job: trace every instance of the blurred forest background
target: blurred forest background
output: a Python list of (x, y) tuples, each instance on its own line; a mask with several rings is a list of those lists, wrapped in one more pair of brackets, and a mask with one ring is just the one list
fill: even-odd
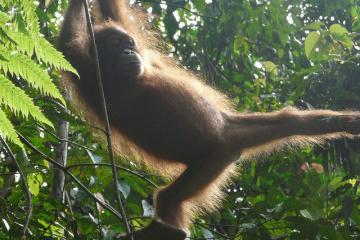
[[(92, 128), (84, 123), (74, 112), (66, 110), (65, 105), (70, 106), (61, 94), (59, 70), (75, 71), (54, 48), (68, 0), (0, 0), (0, 239), (17, 239), (25, 234), (28, 239), (111, 239), (117, 234), (126, 232), (124, 225), (113, 213), (97, 203), (95, 197), (116, 207), (112, 174), (106, 146), (93, 137)], [(164, 39), (168, 53), (188, 68), (203, 76), (210, 85), (226, 93), (234, 102), (239, 111), (271, 111), (287, 106), (295, 106), (301, 109), (324, 108), (336, 110), (349, 109), (360, 110), (360, 1), (354, 0), (135, 0), (131, 4), (143, 7), (149, 14), (148, 19)], [(225, 190), (227, 199), (217, 212), (197, 219), (191, 227), (192, 239), (360, 239), (360, 141), (343, 139), (329, 142), (321, 147), (307, 147), (275, 153), (263, 160), (239, 163), (240, 173)], [(146, 225), (153, 215), (152, 192), (166, 181), (136, 165), (129, 158), (117, 158), (119, 186), (129, 221), (136, 230)], [(62, 170), (56, 169), (49, 161), (62, 161), (67, 154), (66, 179)], [(60, 193), (63, 184), (66, 190), (64, 200)], [(62, 141), (68, 135), (69, 141)]]

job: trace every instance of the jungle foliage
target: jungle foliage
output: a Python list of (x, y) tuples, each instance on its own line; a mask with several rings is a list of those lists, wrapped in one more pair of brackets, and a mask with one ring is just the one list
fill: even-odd
[[(67, 6), (67, 0), (1, 0), (0, 5), (0, 143), (0, 239), (15, 239), (23, 236), (24, 224), (32, 208), (32, 213), (26, 235), (30, 239), (111, 239), (117, 234), (125, 232), (124, 225), (110, 212), (94, 201), (93, 196), (117, 206), (106, 144), (93, 137), (93, 127), (83, 122), (61, 94), (59, 70), (76, 72), (56, 49), (56, 41), (64, 12)], [(360, 110), (360, 1), (356, 0), (267, 0), (132, 0), (132, 4), (144, 7), (149, 14), (148, 19), (166, 41), (166, 50), (188, 68), (203, 76), (210, 85), (226, 93), (233, 101), (239, 111), (272, 111), (291, 105), (302, 109), (325, 108), (337, 110), (346, 109)], [(275, 153), (261, 160), (239, 163), (239, 176), (233, 179), (225, 191), (228, 197), (217, 212), (197, 219), (192, 228), (192, 239), (360, 239), (360, 141), (343, 139), (330, 142), (321, 147), (307, 147)], [(125, 209), (130, 223), (136, 229), (146, 225), (153, 215), (152, 194), (156, 186), (167, 182), (135, 164), (130, 157), (117, 158), (118, 168), (119, 190), (125, 200)], [(60, 178), (54, 177), (54, 167), (46, 160), (57, 159), (61, 156), (59, 144), (65, 142), (56, 135), (61, 134), (63, 121), (69, 122), (68, 160), (65, 171), (72, 174), (83, 183), (83, 188), (67, 174), (64, 200), (56, 198), (52, 193)], [(87, 193), (86, 189), (92, 191), (93, 197)]]

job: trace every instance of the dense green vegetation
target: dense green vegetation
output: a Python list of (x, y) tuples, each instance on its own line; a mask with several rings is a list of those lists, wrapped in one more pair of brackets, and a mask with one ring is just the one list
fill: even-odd
[[(165, 39), (167, 51), (189, 68), (204, 76), (208, 83), (226, 93), (234, 102), (239, 111), (270, 111), (291, 105), (302, 109), (319, 108), (359, 110), (360, 106), (360, 1), (354, 0), (276, 0), (272, 1), (254, 0), (135, 0), (133, 4), (143, 6), (153, 16), (148, 18)], [(56, 134), (64, 130), (64, 120), (70, 122), (67, 170), (80, 180), (96, 197), (116, 206), (112, 175), (106, 146), (93, 137), (92, 129), (73, 113), (66, 111), (64, 99), (59, 90), (59, 69), (75, 71), (54, 48), (67, 1), (63, 0), (1, 0), (0, 5), (0, 143), (0, 239), (16, 239), (23, 235), (24, 225), (32, 207), (32, 215), (25, 235), (31, 239), (110, 239), (116, 234), (125, 232), (124, 225), (110, 212), (95, 202), (93, 198), (68, 175), (65, 183), (66, 195), (64, 202), (54, 194), (58, 185), (58, 173), (46, 159), (60, 159), (59, 142), (65, 143)], [(330, 142), (321, 147), (309, 147), (272, 154), (266, 161), (251, 161), (239, 164), (241, 174), (233, 180), (226, 190), (228, 196), (218, 212), (198, 219), (192, 227), (192, 238), (200, 239), (360, 239), (360, 145), (359, 141), (342, 139)], [(130, 222), (136, 230), (147, 224), (153, 214), (151, 195), (156, 186), (167, 182), (132, 163), (131, 158), (123, 159), (118, 158), (120, 190), (125, 201), (125, 208)]]

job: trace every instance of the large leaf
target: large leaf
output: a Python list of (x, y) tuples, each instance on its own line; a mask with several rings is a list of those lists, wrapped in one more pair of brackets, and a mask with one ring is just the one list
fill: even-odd
[(34, 105), (30, 97), (26, 95), (24, 91), (16, 86), (8, 79), (3, 75), (0, 74), (0, 104), (3, 104), (7, 106), (18, 116), (22, 116), (26, 118), (30, 116), (36, 120), (46, 124), (53, 127), (53, 125), (40, 110), (37, 106)]
[(353, 46), (353, 42), (349, 35), (349, 33), (346, 28), (343, 27), (339, 24), (334, 24), (330, 26), (329, 30), (333, 39), (336, 41), (338, 41), (343, 44), (343, 46), (350, 50)]
[(34, 38), (35, 43), (36, 41), (35, 47), (35, 51), (37, 58), (47, 64), (59, 69), (72, 72), (73, 73), (77, 74), (77, 72), (72, 66), (64, 57), (62, 53), (58, 51), (45, 39), (39, 36), (40, 37)]
[(72, 72), (77, 74), (77, 72), (64, 57), (62, 53), (56, 50), (47, 40), (43, 38), (39, 35), (31, 35), (30, 33), (22, 32), (15, 32), (8, 28), (4, 30), (7, 34), (17, 45), (16, 47), (22, 52), (31, 57), (32, 57), (35, 52), (36, 58), (46, 64), (59, 69)]
[(36, 173), (32, 173), (32, 174), (27, 175), (27, 180), (30, 192), (35, 196), (37, 196), (39, 194), (41, 185), (43, 183), (43, 179), (41, 175)]
[(320, 33), (316, 31), (317, 32), (312, 32), (306, 37), (305, 42), (305, 53), (308, 59), (313, 54), (315, 50), (317, 45), (320, 38)]
[(66, 104), (61, 94), (53, 82), (52, 82), (50, 77), (45, 70), (44, 70), (37, 64), (29, 58), (23, 55), (18, 53), (12, 54), (6, 51), (6, 49), (0, 47), (1, 52), (0, 55), (0, 69), (2, 69), (4, 73), (9, 73), (18, 77), (22, 77), (25, 81), (29, 82), (32, 87), (39, 89), (41, 93), (58, 99), (64, 104)]

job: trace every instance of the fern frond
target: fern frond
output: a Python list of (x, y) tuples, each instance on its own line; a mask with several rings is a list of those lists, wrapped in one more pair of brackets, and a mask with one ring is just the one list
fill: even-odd
[(5, 29), (5, 31), (10, 38), (17, 44), (17, 49), (22, 52), (31, 57), (32, 57), (35, 51), (37, 59), (43, 62), (48, 65), (60, 70), (68, 71), (78, 75), (77, 72), (71, 65), (64, 57), (62, 53), (56, 50), (47, 40), (43, 38), (39, 35), (31, 35), (28, 33), (20, 32), (16, 32), (10, 29)]
[(35, 50), (36, 56), (37, 58), (45, 63), (54, 67), (57, 69), (68, 71), (73, 73), (77, 75), (77, 72), (72, 66), (64, 57), (62, 53), (58, 51), (45, 39), (41, 37), (37, 37), (37, 38), (33, 40), (36, 42), (35, 46)]
[(9, 108), (15, 115), (20, 116), (27, 118), (30, 116), (36, 120), (43, 123), (47, 124), (49, 126), (53, 127), (53, 125), (40, 110), (37, 106), (34, 105), (30, 97), (26, 95), (26, 93), (21, 89), (17, 87), (8, 79), (4, 75), (0, 74), (0, 104), (3, 104)]
[(52, 97), (58, 99), (65, 105), (65, 102), (61, 94), (54, 83), (51, 80), (50, 76), (37, 64), (34, 61), (27, 57), (18, 53), (14, 53), (12, 54), (5, 49), (0, 47), (1, 52), (0, 55), (0, 69), (5, 73), (9, 73), (18, 77), (22, 77), (26, 81), (33, 87), (40, 90), (41, 93)]
[(31, 35), (30, 34), (19, 31), (14, 31), (13, 29), (9, 28), (3, 28), (4, 31), (10, 39), (12, 39), (16, 44), (16, 49), (17, 49), (28, 56), (31, 57), (33, 56), (35, 47), (35, 44)]
[(32, 30), (30, 31), (35, 34), (39, 34), (40, 30), (40, 28), (38, 18), (36, 14), (36, 8), (34, 4), (34, 1), (30, 0), (19, 0), (21, 1), (17, 1), (17, 2), (21, 8), (22, 8), (25, 19), (26, 19), (27, 27), (28, 30)]
[(7, 22), (9, 22), (10, 19), (9, 18), (5, 13), (1, 12), (0, 13), (0, 26), (4, 26)]
[(5, 139), (10, 141), (17, 145), (23, 149), (24, 149), (24, 147), (17, 134), (13, 125), (7, 117), (5, 113), (0, 109), (0, 136)]

